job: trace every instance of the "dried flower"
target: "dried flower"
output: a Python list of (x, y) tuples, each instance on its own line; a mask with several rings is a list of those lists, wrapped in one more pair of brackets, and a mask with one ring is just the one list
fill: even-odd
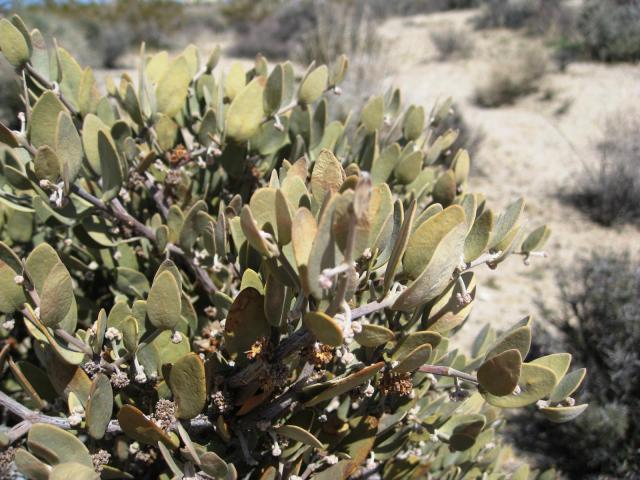
[(224, 414), (230, 411), (233, 407), (232, 397), (227, 393), (221, 390), (219, 390), (211, 395), (212, 404), (217, 414)]
[(160, 399), (157, 403), (155, 407), (155, 413), (153, 417), (155, 421), (162, 429), (167, 430), (176, 422), (175, 413), (176, 408), (175, 403), (169, 400), (165, 399)]
[(101, 473), (104, 467), (109, 461), (111, 457), (111, 454), (101, 448), (99, 451), (91, 455), (91, 457), (94, 469), (97, 473)]
[(169, 161), (172, 166), (176, 166), (189, 161), (190, 159), (190, 155), (188, 151), (184, 145), (180, 144), (173, 149), (169, 154)]
[(327, 345), (316, 342), (313, 346), (308, 349), (304, 352), (308, 362), (314, 365), (317, 369), (321, 369), (330, 363), (333, 359), (334, 348)]
[(397, 394), (403, 396), (410, 396), (413, 390), (413, 385), (410, 374), (406, 373), (402, 374), (395, 373), (389, 370), (386, 370), (383, 375), (379, 386), (380, 392), (384, 395)]
[(249, 351), (246, 352), (246, 355), (249, 360), (254, 360), (260, 358), (264, 358), (268, 359), (270, 357), (271, 351), (269, 340), (265, 337), (262, 337), (254, 342), (251, 347)]
[(117, 371), (112, 374), (110, 378), (111, 383), (115, 389), (122, 389), (128, 386), (130, 382), (127, 374), (121, 371)]

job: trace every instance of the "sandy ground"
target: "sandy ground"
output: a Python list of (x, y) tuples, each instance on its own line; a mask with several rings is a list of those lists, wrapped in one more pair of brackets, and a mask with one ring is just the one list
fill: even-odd
[[(481, 326), (488, 322), (500, 330), (530, 313), (542, 321), (538, 305), (541, 301), (551, 307), (558, 305), (557, 290), (554, 280), (555, 268), (593, 250), (636, 248), (639, 230), (633, 227), (605, 228), (592, 222), (561, 199), (558, 194), (570, 188), (583, 163), (593, 162), (596, 158), (595, 144), (601, 139), (606, 116), (632, 105), (640, 105), (640, 67), (632, 65), (608, 65), (592, 63), (575, 63), (561, 74), (550, 64), (551, 71), (545, 77), (539, 92), (523, 98), (514, 105), (493, 109), (478, 108), (473, 102), (474, 88), (485, 80), (492, 65), (505, 60), (505, 53), (523, 42), (538, 43), (537, 48), (545, 48), (539, 41), (513, 32), (500, 30), (474, 31), (469, 22), (476, 11), (464, 11), (390, 20), (382, 27), (394, 50), (405, 53), (395, 58), (397, 69), (392, 81), (403, 89), (407, 100), (429, 106), (452, 95), (471, 127), (480, 128), (487, 134), (475, 161), (482, 173), (471, 179), (471, 190), (484, 192), (494, 209), (500, 209), (520, 195), (527, 199), (526, 218), (531, 229), (546, 223), (553, 231), (546, 248), (549, 259), (534, 258), (527, 268), (518, 256), (511, 258), (494, 272), (485, 267), (478, 270), (479, 287), (477, 300), (468, 325), (454, 338), (464, 349)], [(469, 59), (439, 62), (429, 32), (448, 25), (466, 32), (473, 39), (474, 49)]]

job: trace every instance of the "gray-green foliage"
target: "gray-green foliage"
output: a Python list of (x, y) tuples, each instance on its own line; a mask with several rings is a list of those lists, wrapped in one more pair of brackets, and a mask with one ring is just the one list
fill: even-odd
[[(178, 55), (141, 53), (139, 72), (108, 82), (106, 95), (99, 90), (90, 69), (83, 69), (64, 49), (39, 49), (20, 19), (3, 19), (0, 46), (27, 81), (29, 114), (23, 131), (0, 127), (1, 181), (0, 303), (4, 338), (11, 338), (0, 357), (9, 366), (3, 378), (0, 403), (12, 413), (6, 426), (25, 416), (37, 425), (22, 424), (2, 433), (2, 442), (16, 444), (17, 469), (34, 478), (96, 478), (92, 466), (106, 478), (127, 477), (274, 478), (313, 474), (314, 478), (344, 478), (368, 471), (390, 478), (424, 477), (449, 478), (508, 478), (509, 449), (500, 444), (501, 409), (535, 405), (554, 422), (576, 415), (562, 387), (571, 357), (565, 354), (530, 360), (531, 318), (523, 318), (499, 336), (490, 328), (483, 329), (469, 354), (454, 348), (455, 334), (469, 315), (476, 295), (476, 268), (486, 264), (495, 269), (511, 255), (535, 256), (548, 237), (548, 228), (525, 228), (522, 198), (494, 215), (482, 195), (469, 191), (469, 153), (453, 148), (458, 132), (432, 133), (451, 111), (451, 99), (427, 112), (419, 106), (404, 107), (398, 89), (372, 99), (344, 122), (328, 120), (328, 106), (349, 65), (343, 56), (330, 66), (313, 64), (300, 76), (289, 62), (270, 68), (263, 56), (248, 71), (236, 63), (225, 71), (218, 68), (219, 48), (205, 58), (191, 45)], [(524, 464), (515, 474), (525, 479), (530, 472)]]

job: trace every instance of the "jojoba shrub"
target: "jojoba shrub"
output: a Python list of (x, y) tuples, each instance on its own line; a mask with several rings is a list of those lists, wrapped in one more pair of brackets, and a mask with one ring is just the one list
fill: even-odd
[(454, 348), (455, 336), (474, 304), (480, 266), (498, 267), (512, 255), (537, 256), (550, 231), (544, 225), (530, 232), (523, 228), (521, 198), (496, 216), (481, 195), (468, 190), (469, 157), (465, 150), (449, 151), (458, 134), (450, 129), (435, 138), (430, 134), (450, 112), (450, 100), (426, 115), (422, 106), (403, 107), (398, 89), (371, 99), (345, 123), (327, 120), (328, 102), (335, 102), (349, 62), (342, 56), (334, 66), (312, 65), (298, 77), (291, 62), (270, 67), (262, 56), (248, 72), (238, 62), (218, 72), (219, 49), (203, 59), (193, 45), (172, 59), (166, 52), (148, 55), (142, 47), (138, 72), (107, 83), (107, 94), (100, 93), (91, 69), (83, 69), (62, 47), (47, 49), (41, 35), (14, 17), (0, 20), (0, 49), (25, 83), (25, 113), (20, 130), (0, 127), (1, 190), (0, 297), (2, 351), (3, 465), (33, 479), (156, 478), (441, 478), (523, 478), (538, 476), (522, 464), (515, 473), (500, 439), (501, 409), (534, 406), (552, 421), (568, 421), (585, 409), (569, 398), (582, 379), (568, 372), (570, 358), (566, 353), (528, 360), (532, 320), (527, 316), (499, 335), (484, 328), (469, 355)]

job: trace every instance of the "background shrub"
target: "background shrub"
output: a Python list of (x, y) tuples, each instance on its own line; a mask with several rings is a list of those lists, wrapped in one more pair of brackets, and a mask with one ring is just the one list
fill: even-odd
[(640, 385), (636, 380), (640, 374), (640, 352), (637, 347), (640, 340), (640, 264), (627, 253), (597, 253), (560, 272), (558, 282), (564, 307), (553, 323), (557, 330), (547, 331), (537, 337), (535, 347), (541, 355), (559, 347), (572, 354), (575, 364), (587, 368), (587, 379), (579, 395), (580, 402), (589, 402), (589, 409), (573, 423), (551, 427), (539, 418), (522, 418), (516, 422), (512, 437), (517, 446), (530, 452), (545, 454), (538, 460), (544, 464), (554, 464), (572, 478), (634, 478), (634, 472), (640, 471), (640, 425), (637, 414), (640, 404)]
[[(132, 49), (136, 50), (138, 45), (144, 41), (149, 48), (164, 48), (172, 44), (174, 36), (180, 33), (187, 25), (183, 14), (185, 10), (181, 4), (168, 0), (119, 0), (105, 4), (93, 3), (48, 3), (43, 6), (25, 6), (17, 10), (29, 24), (39, 29), (47, 37), (55, 37), (60, 45), (64, 45), (81, 63), (100, 68), (113, 68), (119, 66), (119, 62), (123, 55)], [(191, 30), (196, 25), (192, 21)]]
[(492, 28), (501, 28), (518, 29), (525, 28), (532, 33), (543, 33), (554, 27), (565, 20), (567, 13), (563, 0), (484, 0), (482, 13), (475, 20), (476, 27), (481, 29)]
[(586, 212), (594, 221), (606, 225), (625, 222), (637, 222), (640, 218), (640, 179), (638, 175), (640, 168), (640, 118), (638, 110), (631, 109), (614, 115), (607, 120), (604, 139), (598, 146), (598, 158), (594, 165), (585, 165), (574, 189), (569, 196), (570, 201), (578, 208)]
[(456, 28), (450, 27), (435, 30), (430, 33), (430, 37), (438, 53), (439, 60), (444, 61), (450, 59), (468, 58), (473, 51), (473, 42), (469, 35), (465, 30)]
[(588, 0), (582, 8), (578, 23), (578, 30), (582, 39), (584, 51), (590, 58), (602, 61), (635, 61), (640, 59), (640, 0)]
[(504, 57), (492, 67), (486, 80), (475, 88), (475, 101), (479, 106), (493, 108), (508, 104), (512, 104), (519, 98), (534, 92), (538, 89), (541, 81), (547, 71), (548, 61), (545, 53), (539, 49), (532, 47), (528, 48), (521, 48), (517, 51)]

